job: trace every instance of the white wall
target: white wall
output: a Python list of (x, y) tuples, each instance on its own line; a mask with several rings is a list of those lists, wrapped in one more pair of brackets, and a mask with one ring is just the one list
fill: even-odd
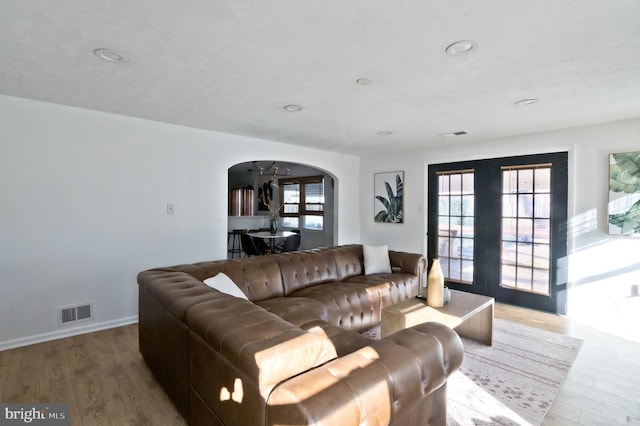
[[(137, 321), (137, 273), (148, 268), (187, 262), (226, 258), (227, 244), (227, 170), (232, 165), (254, 159), (259, 152), (269, 153), (280, 160), (304, 163), (332, 172), (337, 178), (338, 220), (338, 244), (359, 242), (359, 210), (350, 201), (356, 199), (359, 189), (359, 158), (267, 141), (194, 129), (0, 95), (0, 147), (0, 192), (2, 199), (0, 214), (0, 350), (68, 335)], [(58, 329), (56, 307), (94, 301), (94, 320)], [(168, 203), (175, 205), (175, 215), (166, 215)]]
[[(360, 197), (362, 242), (369, 244), (386, 244), (397, 249), (426, 253), (426, 168), (428, 164), (476, 159), (559, 151), (569, 151), (570, 241), (568, 307), (568, 314), (575, 319), (610, 332), (640, 340), (640, 333), (636, 326), (640, 321), (640, 297), (633, 297), (633, 286), (640, 286), (640, 238), (610, 236), (607, 232), (608, 172), (608, 154), (614, 152), (640, 151), (640, 119), (522, 136), (471, 144), (456, 144), (444, 139), (441, 147), (381, 156), (361, 157), (361, 175), (362, 187)], [(396, 170), (405, 170), (405, 224), (399, 225), (373, 223), (373, 173)]]

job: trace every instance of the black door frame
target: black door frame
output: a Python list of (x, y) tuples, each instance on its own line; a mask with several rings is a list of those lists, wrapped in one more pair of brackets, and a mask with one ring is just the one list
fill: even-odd
[[(427, 252), (430, 264), (437, 254), (438, 216), (438, 181), (436, 173), (441, 171), (474, 169), (475, 202), (474, 280), (473, 285), (450, 282), (445, 283), (449, 288), (493, 296), (497, 301), (562, 314), (566, 313), (568, 230), (568, 152), (549, 153), (435, 164), (428, 165), (427, 197), (428, 201)], [(552, 200), (551, 205), (550, 284), (550, 292), (548, 296), (519, 291), (499, 286), (501, 249), (500, 238), (502, 209), (501, 200), (502, 186), (501, 171), (503, 166), (551, 163), (551, 182)], [(488, 268), (481, 265), (493, 265)]]

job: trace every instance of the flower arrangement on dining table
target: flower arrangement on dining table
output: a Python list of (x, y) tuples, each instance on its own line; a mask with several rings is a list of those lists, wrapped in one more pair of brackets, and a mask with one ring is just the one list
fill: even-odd
[(265, 182), (263, 190), (259, 194), (259, 202), (266, 206), (269, 212), (270, 216), (270, 232), (273, 234), (277, 233), (279, 214), (281, 208), (283, 207), (284, 203), (281, 204), (275, 208), (273, 196), (273, 189), (270, 181), (266, 183)]

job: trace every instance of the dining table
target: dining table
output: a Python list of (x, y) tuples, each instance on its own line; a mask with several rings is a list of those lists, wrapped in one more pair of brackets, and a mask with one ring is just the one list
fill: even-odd
[(279, 231), (275, 233), (271, 233), (270, 231), (260, 231), (256, 232), (250, 232), (247, 234), (254, 238), (259, 238), (265, 241), (269, 248), (269, 252), (273, 254), (277, 239), (278, 240), (285, 239), (295, 234), (295, 232), (289, 231)]

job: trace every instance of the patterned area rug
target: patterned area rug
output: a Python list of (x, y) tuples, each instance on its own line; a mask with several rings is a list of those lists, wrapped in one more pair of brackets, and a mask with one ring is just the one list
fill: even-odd
[(539, 425), (543, 420), (576, 358), (582, 343), (582, 340), (526, 326), (505, 320), (494, 319), (493, 346), (489, 347), (463, 338), (465, 349), (465, 356), (462, 367), (448, 379), (448, 413), (447, 425), (452, 426), (481, 425)]

